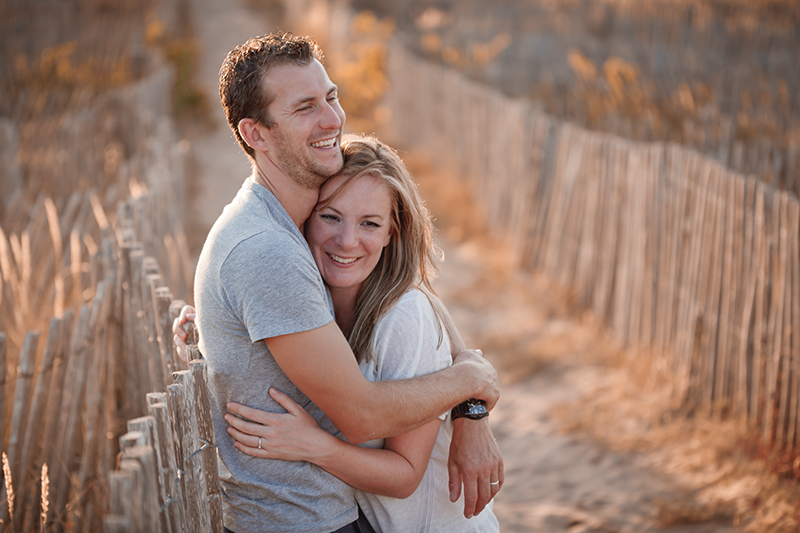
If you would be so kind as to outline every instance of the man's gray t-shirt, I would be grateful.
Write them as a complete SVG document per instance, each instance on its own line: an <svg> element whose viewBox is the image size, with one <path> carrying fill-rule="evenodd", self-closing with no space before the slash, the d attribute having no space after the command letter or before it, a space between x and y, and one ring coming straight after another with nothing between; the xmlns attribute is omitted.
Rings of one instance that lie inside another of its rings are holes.
<svg viewBox="0 0 800 533"><path fill-rule="evenodd" d="M272 412L286 412L268 396L269 386L281 390L306 409L323 429L335 435L339 433L328 418L290 381L277 365L262 339L316 329L334 320L330 298L304 238L283 207L267 189L248 178L212 228L199 258L195 280L195 300L200 338L199 347L207 361L214 425L218 449L225 526L237 533L268 531L322 533L336 530L357 518L354 489L313 464L253 458L235 449L223 418L229 401Z"/></svg>

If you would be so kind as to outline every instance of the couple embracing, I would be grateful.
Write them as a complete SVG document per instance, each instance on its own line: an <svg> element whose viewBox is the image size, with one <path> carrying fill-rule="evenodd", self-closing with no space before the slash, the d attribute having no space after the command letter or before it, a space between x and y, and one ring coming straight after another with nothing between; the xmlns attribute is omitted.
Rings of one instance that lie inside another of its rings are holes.
<svg viewBox="0 0 800 533"><path fill-rule="evenodd" d="M503 463L485 417L500 396L495 372L476 350L465 350L447 312L430 286L439 258L430 217L407 170L395 151L370 136L342 136L345 117L335 87L322 64L322 53L311 38L274 34L251 39L229 53L220 70L220 98L232 131L251 162L253 172L213 226L200 254L195 281L196 320L200 334L199 348L207 361L226 530L233 533L278 532L491 532L500 530L490 504L503 482ZM189 307L175 323L176 343L184 341L178 323L195 314Z"/></svg>

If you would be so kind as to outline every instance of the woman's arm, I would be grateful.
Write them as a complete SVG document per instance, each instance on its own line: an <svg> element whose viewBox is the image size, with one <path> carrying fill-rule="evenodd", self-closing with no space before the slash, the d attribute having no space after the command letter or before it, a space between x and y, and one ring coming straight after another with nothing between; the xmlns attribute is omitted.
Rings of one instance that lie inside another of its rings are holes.
<svg viewBox="0 0 800 533"><path fill-rule="evenodd" d="M307 461L317 465L349 485L367 492L398 498L406 498L416 490L426 470L441 422L437 419L405 434L386 439L383 449L364 448L351 444L336 437L319 428L312 417L286 395L275 389L270 389L269 394L288 411L284 414L270 413L232 403L228 407L236 416L228 413L225 418L230 425L227 432L237 441L233 444L242 452L255 457L295 461ZM248 423L238 416L254 421Z"/></svg>

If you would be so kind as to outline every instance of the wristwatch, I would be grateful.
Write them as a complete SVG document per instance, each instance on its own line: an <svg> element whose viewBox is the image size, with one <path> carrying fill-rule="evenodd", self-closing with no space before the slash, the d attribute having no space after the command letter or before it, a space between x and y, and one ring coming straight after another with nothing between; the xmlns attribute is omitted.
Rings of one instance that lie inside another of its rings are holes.
<svg viewBox="0 0 800 533"><path fill-rule="evenodd" d="M484 401L477 399L473 399L471 398L453 408L451 412L452 420L463 417L473 420L477 420L485 417L489 415L489 411L487 409Z"/></svg>

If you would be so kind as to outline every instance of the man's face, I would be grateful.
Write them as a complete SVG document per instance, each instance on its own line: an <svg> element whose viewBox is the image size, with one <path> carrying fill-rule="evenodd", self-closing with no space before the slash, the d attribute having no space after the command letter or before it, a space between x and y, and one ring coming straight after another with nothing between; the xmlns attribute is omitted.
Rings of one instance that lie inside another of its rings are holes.
<svg viewBox="0 0 800 533"><path fill-rule="evenodd" d="M270 147L267 154L277 168L302 186L310 189L319 187L330 176L338 172L343 164L340 142L346 116L339 103L337 88L331 81L321 63L315 60L304 66L289 64L272 67L266 78L266 87L274 97L268 108L268 112L273 121L273 125L266 134L270 141Z"/></svg>

